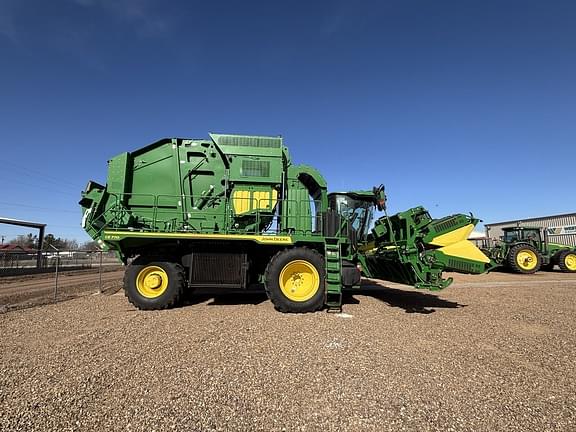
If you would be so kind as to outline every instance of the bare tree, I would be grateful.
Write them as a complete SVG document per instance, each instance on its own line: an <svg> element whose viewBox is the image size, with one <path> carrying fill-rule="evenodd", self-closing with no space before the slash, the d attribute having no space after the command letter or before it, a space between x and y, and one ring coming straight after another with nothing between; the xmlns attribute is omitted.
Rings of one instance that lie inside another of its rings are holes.
<svg viewBox="0 0 576 432"><path fill-rule="evenodd" d="M50 233L44 237L44 243L43 250L49 250L53 247L59 250L77 250L79 247L77 240L73 239L69 239L57 237Z"/></svg>
<svg viewBox="0 0 576 432"><path fill-rule="evenodd" d="M81 249L83 250L96 251L100 250L100 247L99 247L97 242L95 241L87 241L81 245Z"/></svg>
<svg viewBox="0 0 576 432"><path fill-rule="evenodd" d="M32 233L28 233L27 235L19 235L15 238L9 241L10 244L14 244L20 246L24 248L33 249L37 248L38 244L38 239L37 235L33 235Z"/></svg>

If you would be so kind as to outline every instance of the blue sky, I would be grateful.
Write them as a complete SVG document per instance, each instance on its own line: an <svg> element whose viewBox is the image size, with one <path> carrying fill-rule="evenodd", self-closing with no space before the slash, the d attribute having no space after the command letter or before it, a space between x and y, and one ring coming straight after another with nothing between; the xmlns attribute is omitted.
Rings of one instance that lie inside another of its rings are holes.
<svg viewBox="0 0 576 432"><path fill-rule="evenodd" d="M386 184L391 213L422 204L436 217L470 211L487 222L576 211L574 187L576 139L576 1L487 0L481 1L267 1L51 0L0 0L0 215L48 223L48 231L58 236L88 240L80 227L79 194L89 179L105 182L107 160L118 153L140 147L163 137L207 137L208 132L283 135L295 162L313 165L325 175L331 190L353 190ZM23 231L0 225L0 235L12 236Z"/></svg>

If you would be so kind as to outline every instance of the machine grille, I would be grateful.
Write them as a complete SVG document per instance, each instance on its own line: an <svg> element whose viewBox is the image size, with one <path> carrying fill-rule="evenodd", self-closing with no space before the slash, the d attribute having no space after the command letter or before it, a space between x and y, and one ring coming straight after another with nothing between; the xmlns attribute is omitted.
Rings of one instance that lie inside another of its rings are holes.
<svg viewBox="0 0 576 432"><path fill-rule="evenodd" d="M207 253L193 253L191 257L190 275L189 282L190 286L209 287L231 287L244 288L246 285L247 254Z"/></svg>
<svg viewBox="0 0 576 432"><path fill-rule="evenodd" d="M282 145L282 138L268 137L257 137L235 136L228 136L224 135L218 137L218 145L237 146L247 147L268 148L280 148Z"/></svg>
<svg viewBox="0 0 576 432"><path fill-rule="evenodd" d="M478 267L473 264L465 262L459 260L449 259L448 262L448 266L454 269L455 269L468 273L475 273L477 272L477 268Z"/></svg>
<svg viewBox="0 0 576 432"><path fill-rule="evenodd" d="M241 175L249 177L270 177L270 162L266 161L242 160Z"/></svg>
<svg viewBox="0 0 576 432"><path fill-rule="evenodd" d="M435 232L440 232L449 231L460 224L460 222L459 218L455 217L456 218L450 218L446 220L441 220L436 223L433 224Z"/></svg>

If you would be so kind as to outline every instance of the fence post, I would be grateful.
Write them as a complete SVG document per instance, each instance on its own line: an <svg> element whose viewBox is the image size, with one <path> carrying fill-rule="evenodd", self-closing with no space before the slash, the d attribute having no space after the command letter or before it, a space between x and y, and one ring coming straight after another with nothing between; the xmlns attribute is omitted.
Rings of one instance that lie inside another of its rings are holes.
<svg viewBox="0 0 576 432"><path fill-rule="evenodd" d="M55 303L57 301L58 287L59 266L60 258L59 253L59 249L58 249L54 246L51 244L48 245L53 249L56 250L56 259L55 278L54 299Z"/></svg>
<svg viewBox="0 0 576 432"><path fill-rule="evenodd" d="M60 260L59 251L57 251L56 260L55 279L54 302L55 301L56 302L57 301L58 287L59 267L59 264Z"/></svg>

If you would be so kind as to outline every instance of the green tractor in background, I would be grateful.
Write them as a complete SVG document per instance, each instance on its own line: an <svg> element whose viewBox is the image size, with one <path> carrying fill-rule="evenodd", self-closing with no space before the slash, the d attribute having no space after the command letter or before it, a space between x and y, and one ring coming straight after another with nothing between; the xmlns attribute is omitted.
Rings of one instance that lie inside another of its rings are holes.
<svg viewBox="0 0 576 432"><path fill-rule="evenodd" d="M535 227L510 227L503 229L504 234L501 242L494 246L482 250L494 261L516 273L531 274L540 270L551 271L557 264L562 272L576 272L576 248L565 245L550 243L546 234L542 235L542 229Z"/></svg>

